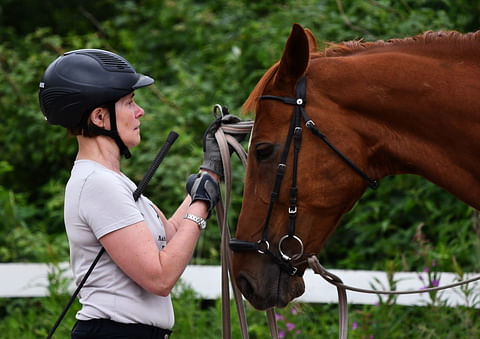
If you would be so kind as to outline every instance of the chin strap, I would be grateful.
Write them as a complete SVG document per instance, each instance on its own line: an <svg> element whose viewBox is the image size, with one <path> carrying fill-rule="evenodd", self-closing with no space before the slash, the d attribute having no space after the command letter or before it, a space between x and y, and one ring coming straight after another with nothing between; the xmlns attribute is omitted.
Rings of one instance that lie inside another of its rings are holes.
<svg viewBox="0 0 480 339"><path fill-rule="evenodd" d="M120 155L124 155L127 160L132 156L128 148L120 137L117 127L116 119L115 102L110 103L106 104L108 110L109 110L110 114L111 130L107 130L99 127L93 124L88 127L91 130L98 134L110 137L115 141L120 151Z"/></svg>

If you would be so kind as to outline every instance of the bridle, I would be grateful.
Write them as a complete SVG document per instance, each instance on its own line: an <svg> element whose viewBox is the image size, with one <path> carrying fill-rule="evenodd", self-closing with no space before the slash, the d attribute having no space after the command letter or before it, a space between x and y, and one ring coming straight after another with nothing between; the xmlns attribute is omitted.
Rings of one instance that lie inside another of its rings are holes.
<svg viewBox="0 0 480 339"><path fill-rule="evenodd" d="M337 288L339 301L339 339L347 339L348 333L348 304L346 290L356 291L362 293L391 295L405 294L426 293L434 292L467 284L480 280L479 276L452 284L419 290L391 291L367 290L345 285L340 278L325 269L319 262L315 255L303 253L304 249L302 240L295 234L296 204L297 191L296 182L298 156L302 134L301 119L304 119L306 127L329 147L374 189L378 188L378 182L372 179L337 149L317 128L314 123L308 116L305 110L306 84L304 76L296 84L296 98L267 95L263 95L259 99L273 99L294 106L293 114L281 160L278 167L274 186L260 241L253 242L236 239L229 239L229 233L227 219L229 196L231 183L229 159L230 155L226 140L221 143L221 139L228 139L228 145L235 146L236 142L232 136L223 134L223 130L233 134L244 133L254 126L245 124L238 128L230 125L221 127L217 132L216 138L222 152L226 189L226 203L223 209L220 201L216 211L221 213L218 219L223 221L221 226L222 242L222 257L229 257L229 261L222 259L222 282L222 301L223 327L224 338L230 338L230 312L229 314L230 304L227 268L232 278L232 265L228 245L232 251L256 251L261 254L266 254L279 264L280 268L291 275L302 275L296 266L300 263L306 262L315 273ZM288 233L281 238L278 245L278 255L270 251L268 239L268 227L274 204L278 196L282 179L285 172L288 153L293 138L294 142L293 176L290 191L289 222ZM245 314L240 293L232 279L232 288L234 292L240 326L243 338L248 338L248 333ZM275 312L273 307L266 310L267 320L272 338L278 339ZM282 244L287 239L294 239L300 246L299 252L291 256L287 255L282 249ZM241 145L237 145L236 152L240 157ZM246 157L244 154L241 158L244 166L246 165ZM302 256L307 258L306 260L298 261Z"/></svg>
<svg viewBox="0 0 480 339"><path fill-rule="evenodd" d="M378 182L370 177L341 152L319 131L314 122L310 119L305 110L306 100L306 77L304 76L298 80L296 87L296 98L289 97L266 95L261 96L260 99L269 100L277 100L289 105L294 105L292 117L281 159L278 165L273 190L271 193L269 205L262 232L261 239L256 242L247 241L236 239L231 239L229 243L231 250L236 252L255 251L262 255L266 254L284 271L292 276L297 275L301 276L303 274L297 269L298 261L304 254L304 246L302 241L299 237L295 235L295 228L297 212L297 178L298 158L301 142L302 134L301 119L305 120L305 125L314 135L318 137L358 174L363 178L372 189L378 188ZM281 237L278 244L278 254L271 251L268 240L268 229L274 205L279 195L280 187L286 168L286 161L293 140L293 168L292 183L289 192L290 192L288 213L289 217L288 230L287 234ZM285 240L293 240L297 243L298 253L291 255L287 255L284 246Z"/></svg>

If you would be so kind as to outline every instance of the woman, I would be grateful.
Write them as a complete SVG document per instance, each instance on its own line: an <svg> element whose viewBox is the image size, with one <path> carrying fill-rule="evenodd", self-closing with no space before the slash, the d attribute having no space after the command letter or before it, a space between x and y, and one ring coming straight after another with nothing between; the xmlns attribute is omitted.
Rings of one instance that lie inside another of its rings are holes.
<svg viewBox="0 0 480 339"><path fill-rule="evenodd" d="M190 177L187 186L189 194L169 220L148 198L141 196L136 202L132 196L137 186L120 171L120 156L130 157L129 149L140 143L140 119L145 113L134 101L134 90L153 84L154 80L137 72L124 58L104 50L85 49L65 53L49 65L41 80L39 94L40 106L48 123L65 126L78 140L78 151L65 194L64 219L70 247L71 264L76 283L80 282L103 245L106 251L78 295L82 307L76 316L77 320L70 338L168 338L174 323L174 316L170 293L191 258L198 237L219 197L218 179L222 167L218 149L210 130L204 143L204 160L199 174Z"/></svg>

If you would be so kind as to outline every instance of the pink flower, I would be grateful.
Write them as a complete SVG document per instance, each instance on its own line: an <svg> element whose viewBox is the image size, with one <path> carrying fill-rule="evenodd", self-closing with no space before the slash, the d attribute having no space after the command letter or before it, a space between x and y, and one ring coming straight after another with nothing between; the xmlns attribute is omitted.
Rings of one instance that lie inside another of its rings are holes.
<svg viewBox="0 0 480 339"><path fill-rule="evenodd" d="M438 287L439 285L439 280L435 279L433 279L431 283L432 286L434 287Z"/></svg>
<svg viewBox="0 0 480 339"><path fill-rule="evenodd" d="M358 325L355 321L352 325L352 330L353 330L357 329Z"/></svg>
<svg viewBox="0 0 480 339"><path fill-rule="evenodd" d="M298 334L302 333L301 332L300 328L299 330L298 328L295 333Z"/></svg>
<svg viewBox="0 0 480 339"><path fill-rule="evenodd" d="M295 315L297 314L297 310L296 307L292 307L291 312L294 316Z"/></svg>
<svg viewBox="0 0 480 339"><path fill-rule="evenodd" d="M279 320L284 321L284 316L281 315L276 313L275 316L275 317L277 321Z"/></svg>
<svg viewBox="0 0 480 339"><path fill-rule="evenodd" d="M423 271L427 273L428 273L430 269L428 268L430 267L425 267Z"/></svg>
<svg viewBox="0 0 480 339"><path fill-rule="evenodd" d="M285 331L281 330L279 330L278 335L279 338L285 338Z"/></svg>
<svg viewBox="0 0 480 339"><path fill-rule="evenodd" d="M373 334L369 336L369 339L374 339L374 335Z"/></svg>
<svg viewBox="0 0 480 339"><path fill-rule="evenodd" d="M288 331L292 331L295 327L295 324L287 322L286 325Z"/></svg>

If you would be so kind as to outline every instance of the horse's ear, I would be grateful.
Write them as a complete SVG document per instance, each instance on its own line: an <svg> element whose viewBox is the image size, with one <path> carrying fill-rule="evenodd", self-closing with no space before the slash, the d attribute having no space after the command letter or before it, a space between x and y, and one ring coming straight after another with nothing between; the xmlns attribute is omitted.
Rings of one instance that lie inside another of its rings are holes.
<svg viewBox="0 0 480 339"><path fill-rule="evenodd" d="M309 46L309 52L312 53L317 52L318 50L317 43L315 38L312 32L307 28L306 27L305 32L308 40Z"/></svg>
<svg viewBox="0 0 480 339"><path fill-rule="evenodd" d="M279 87L295 85L297 81L305 72L309 63L309 40L305 31L299 24L294 24L288 39L280 62L278 72L275 81Z"/></svg>

